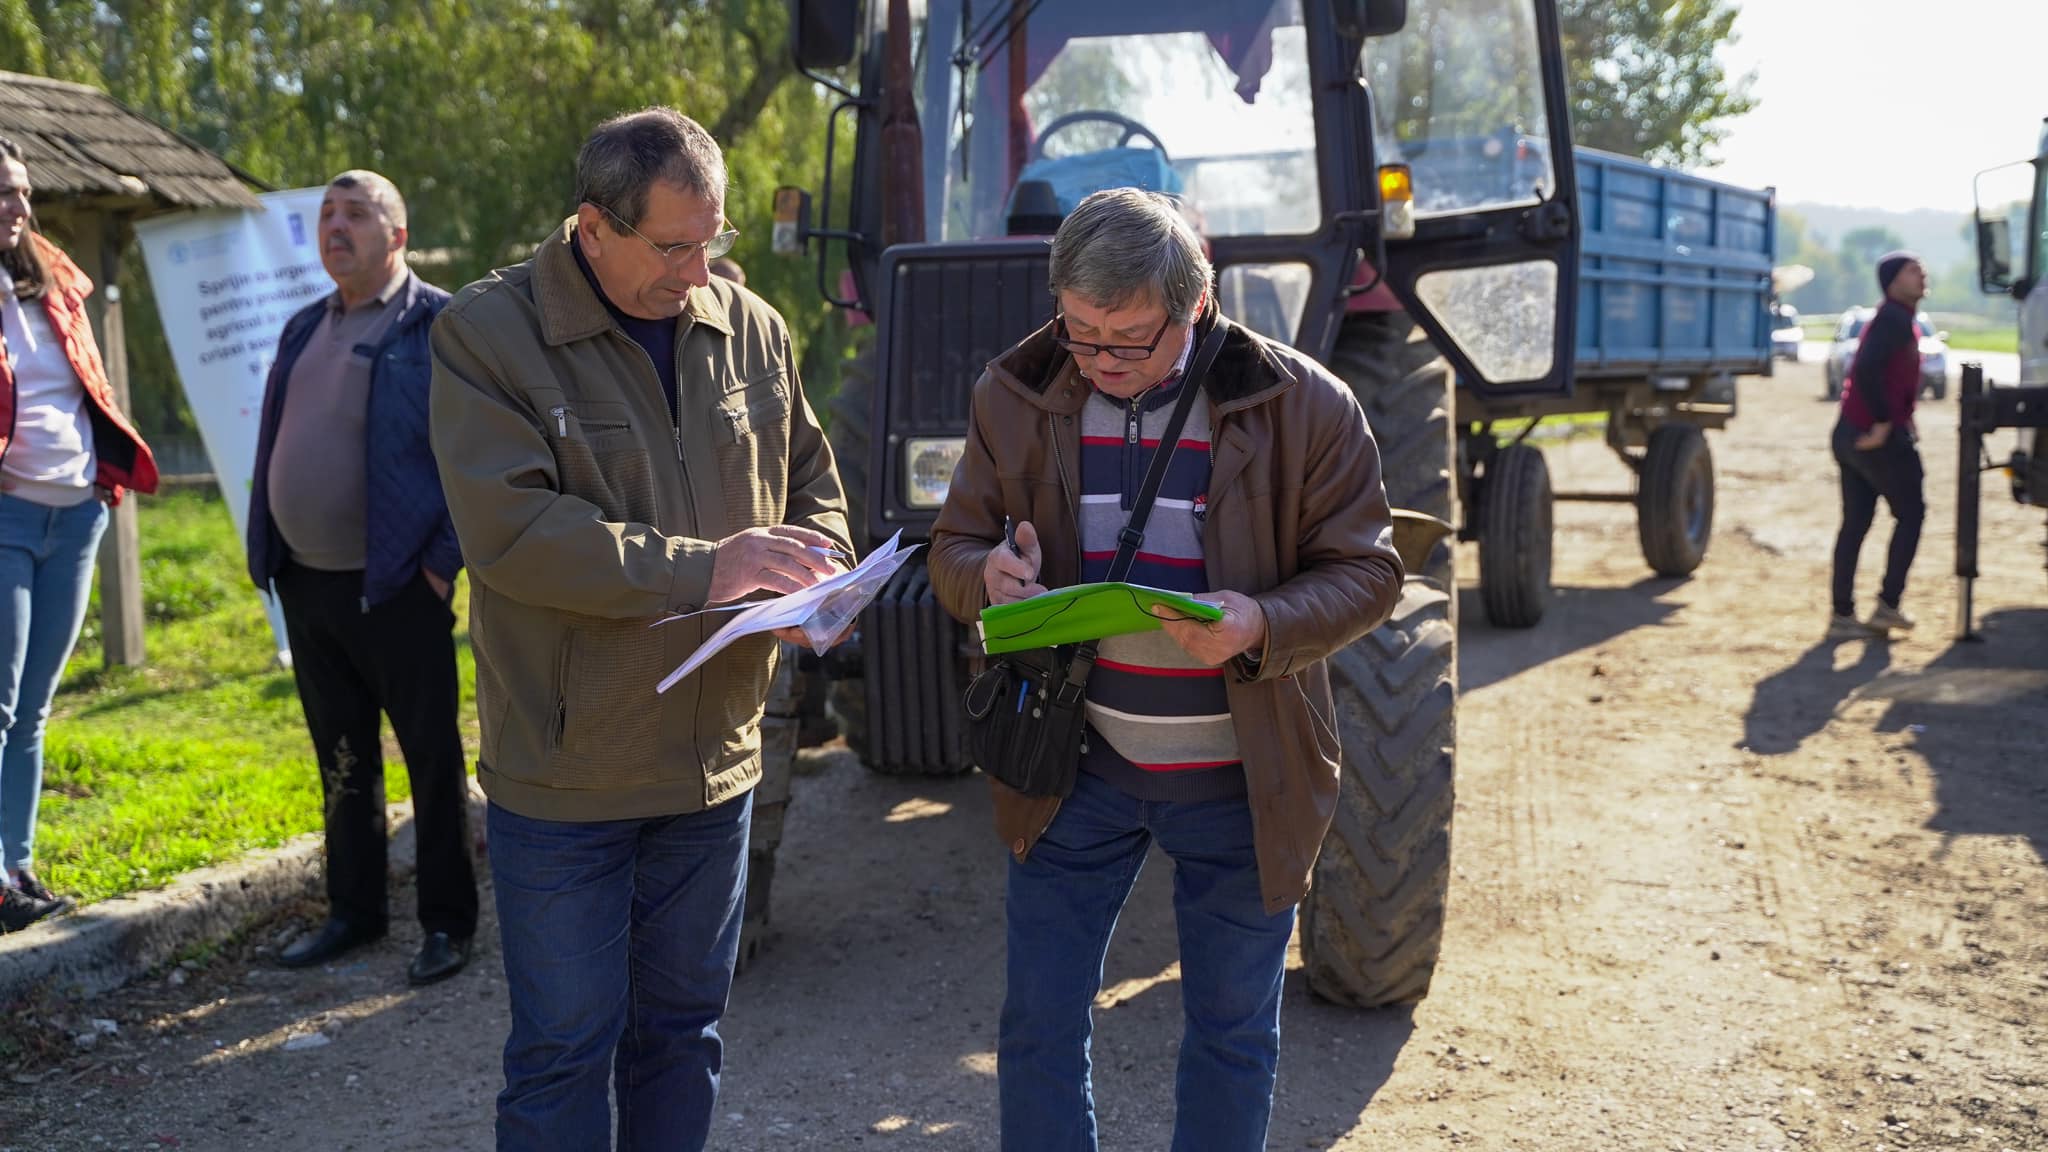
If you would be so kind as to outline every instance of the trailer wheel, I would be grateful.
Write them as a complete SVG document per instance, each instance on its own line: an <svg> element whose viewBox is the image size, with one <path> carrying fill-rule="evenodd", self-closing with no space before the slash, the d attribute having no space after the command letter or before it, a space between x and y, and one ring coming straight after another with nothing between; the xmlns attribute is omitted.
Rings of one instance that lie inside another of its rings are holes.
<svg viewBox="0 0 2048 1152"><path fill-rule="evenodd" d="M1531 628L1541 620L1551 597L1553 507L1551 486L1544 457L1535 446L1518 442L1499 451L1488 464L1480 502L1479 564L1482 599L1489 621L1498 628Z"/></svg>
<svg viewBox="0 0 2048 1152"><path fill-rule="evenodd" d="M1363 1008L1415 1000L1427 993L1438 958L1450 871L1449 851L1455 753L1456 649L1453 543L1445 538L1409 572L1400 603L1389 621L1329 660L1344 778L1333 825L1323 844L1301 916L1301 944L1310 990L1326 1000ZM1451 372L1426 337L1404 313L1348 316L1329 365L1356 393L1383 452L1384 478L1390 503L1456 523L1456 491L1452 481Z"/></svg>
<svg viewBox="0 0 2048 1152"><path fill-rule="evenodd" d="M850 532L858 551L864 556L870 546L867 536L868 473L873 390L877 376L873 348L843 362L838 390L829 404L832 420L828 435L845 494ZM868 721L864 685L860 680L825 679L821 671L818 677L826 686L823 696L849 748L865 762L869 759Z"/></svg>
<svg viewBox="0 0 2048 1152"><path fill-rule="evenodd" d="M748 847L747 878L743 909L742 937L738 965L743 970L754 961L765 944L770 917L770 898L775 862L791 792L800 723L798 691L801 685L798 647L784 643L772 681L762 723L762 776L754 791Z"/></svg>
<svg viewBox="0 0 2048 1152"><path fill-rule="evenodd" d="M1639 537L1643 554L1650 567L1662 577L1681 577L1691 574L1703 561L1711 534L1715 494L1711 454L1702 429L1683 423L1661 425L1651 435L1641 469L1637 499Z"/></svg>

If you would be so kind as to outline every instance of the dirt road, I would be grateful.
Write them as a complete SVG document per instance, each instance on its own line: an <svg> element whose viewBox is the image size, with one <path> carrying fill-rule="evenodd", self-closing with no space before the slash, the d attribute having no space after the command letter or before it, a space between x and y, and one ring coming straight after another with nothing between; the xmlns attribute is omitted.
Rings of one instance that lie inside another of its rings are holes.
<svg viewBox="0 0 2048 1152"><path fill-rule="evenodd" d="M1746 385L1742 419L1713 440L1720 480L1716 537L1705 567L1690 581L1648 579L1625 506L1559 506L1555 605L1533 633L1489 630L1470 589L1463 594L1461 742L1451 912L1434 991L1412 1010L1359 1013L1318 1004L1291 976L1273 1149L2048 1149L2048 877L2048 583L2042 575L2041 516L1987 491L1981 645L1952 647L1954 403L1922 409L1932 513L1907 605L1923 626L1899 644L1821 643L1828 551L1838 514L1817 365ZM842 752L807 759L777 873L773 948L736 988L716 1147L746 1150L995 1147L993 1030L1000 993L1002 852L989 833L983 784L875 779ZM0 1082L0 1146L27 1149L486 1149L506 1015L494 944L450 985L411 994L400 977L417 929L334 971L294 976L271 970L249 942L181 975L65 1011L71 1032L105 1017L119 1030L26 1084ZM1155 858L1124 916L1098 1016L1098 1090L1106 1149L1166 1148L1179 1017L1166 866ZM1549 449L1557 488L1619 487L1625 478L1596 441ZM1882 547L1866 546L1866 600Z"/></svg>

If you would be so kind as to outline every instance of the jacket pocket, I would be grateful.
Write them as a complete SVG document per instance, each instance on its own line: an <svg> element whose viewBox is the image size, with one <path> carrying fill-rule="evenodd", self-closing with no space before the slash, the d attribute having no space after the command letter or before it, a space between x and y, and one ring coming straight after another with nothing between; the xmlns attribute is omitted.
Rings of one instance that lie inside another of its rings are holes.
<svg viewBox="0 0 2048 1152"><path fill-rule="evenodd" d="M561 668L559 737L553 750L554 776L560 786L575 788L632 787L655 783L664 778L660 739L664 700L654 688L667 667L663 667L666 637L663 629L650 629L646 620L611 620L577 617L565 636Z"/></svg>
<svg viewBox="0 0 2048 1152"><path fill-rule="evenodd" d="M711 416L720 484L731 530L779 524L786 506L790 415L792 408L786 374L780 370L726 395L713 410Z"/></svg>
<svg viewBox="0 0 2048 1152"><path fill-rule="evenodd" d="M553 710L548 729L548 739L550 751L560 751L565 742L568 719L567 687L570 682L573 634L565 631L558 644L551 691Z"/></svg>
<svg viewBox="0 0 2048 1152"><path fill-rule="evenodd" d="M589 401L553 406L546 412L547 430L555 455L560 491L594 503L608 522L655 524L656 517L654 476L650 456L638 431L631 426L627 404Z"/></svg>

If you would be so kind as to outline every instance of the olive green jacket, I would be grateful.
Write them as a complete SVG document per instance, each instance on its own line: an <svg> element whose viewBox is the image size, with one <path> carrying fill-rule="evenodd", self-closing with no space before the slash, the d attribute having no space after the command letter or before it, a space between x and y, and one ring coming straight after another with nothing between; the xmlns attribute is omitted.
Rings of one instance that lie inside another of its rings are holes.
<svg viewBox="0 0 2048 1152"><path fill-rule="evenodd" d="M573 217L527 260L467 286L445 308L433 328L432 443L471 580L471 623L482 739L478 778L492 801L522 816L565 821L624 819L698 811L736 797L760 779L760 722L778 648L766 634L741 640L663 695L655 686L726 619L718 613L654 626L666 616L705 607L717 541L748 527L801 524L848 543L843 494L829 448L802 392L784 320L761 298L718 277L689 295L676 334L679 416L673 420L652 362L617 325L573 256Z"/></svg>

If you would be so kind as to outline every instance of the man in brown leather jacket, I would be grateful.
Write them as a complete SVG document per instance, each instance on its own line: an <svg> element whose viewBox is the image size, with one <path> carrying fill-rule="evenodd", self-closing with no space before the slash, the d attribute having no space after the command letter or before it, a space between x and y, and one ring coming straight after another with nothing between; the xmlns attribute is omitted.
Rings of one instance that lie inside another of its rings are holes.
<svg viewBox="0 0 2048 1152"><path fill-rule="evenodd" d="M1063 223L1052 243L1050 282L1059 309L1054 321L994 361L975 386L967 446L935 528L929 569L939 597L956 616L1104 575L1153 452L1175 452L1128 580L1197 594L1224 607L1220 622L1170 622L1159 632L1105 639L1088 686L1089 735L1071 796L1030 799L992 780L998 829L1012 855L1007 886L1008 984L998 1046L1003 1148L1041 1152L1095 1149L1095 1121L1088 1069L1090 1014L1112 928L1151 844L1173 859L1186 1027L1178 1076L1175 1148L1263 1149L1277 1063L1281 979L1295 912L1335 806L1340 752L1324 659L1383 622L1396 604L1402 579L1376 445L1354 396L1321 365L1221 318L1213 301L1213 271L1194 232L1166 197L1122 188L1087 197ZM1175 443L1160 443L1193 349L1218 324L1227 336ZM1005 542L1005 518L1015 523L1015 548Z"/></svg>

